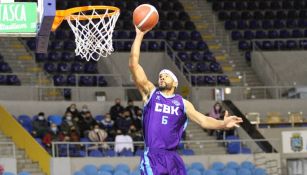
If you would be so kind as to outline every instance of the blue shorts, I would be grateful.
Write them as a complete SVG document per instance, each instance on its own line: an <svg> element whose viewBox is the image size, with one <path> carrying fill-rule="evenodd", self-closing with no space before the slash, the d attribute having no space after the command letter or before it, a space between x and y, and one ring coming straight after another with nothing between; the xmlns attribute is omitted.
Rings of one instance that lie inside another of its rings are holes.
<svg viewBox="0 0 307 175"><path fill-rule="evenodd" d="M152 148L146 148L143 155L141 158L141 162L140 164L141 174L144 175L186 175L186 173L185 166L183 161L179 155L175 150L173 151L166 150L162 149Z"/></svg>

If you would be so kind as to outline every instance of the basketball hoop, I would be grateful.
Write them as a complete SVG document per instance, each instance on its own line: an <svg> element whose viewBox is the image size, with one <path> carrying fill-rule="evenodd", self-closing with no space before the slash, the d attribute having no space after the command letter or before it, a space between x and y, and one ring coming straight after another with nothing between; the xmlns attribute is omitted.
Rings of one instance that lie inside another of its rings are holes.
<svg viewBox="0 0 307 175"><path fill-rule="evenodd" d="M56 30L62 22L62 21L66 19L73 32L75 36L75 40L76 46L75 53L88 61L92 59L93 60L98 61L102 57L106 57L114 51L112 43L112 36L115 25L120 13L119 8L111 6L86 6L82 7L78 7L72 8L65 10L57 10L55 19L52 27L52 31Z"/></svg>

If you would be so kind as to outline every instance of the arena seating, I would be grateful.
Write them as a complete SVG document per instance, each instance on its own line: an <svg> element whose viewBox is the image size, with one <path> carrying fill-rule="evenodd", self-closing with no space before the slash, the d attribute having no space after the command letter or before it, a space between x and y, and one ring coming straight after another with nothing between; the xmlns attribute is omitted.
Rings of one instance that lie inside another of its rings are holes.
<svg viewBox="0 0 307 175"><path fill-rule="evenodd" d="M145 35L145 41L141 46L141 52L146 51L155 52L165 50L165 42L160 40L166 40L167 44L171 46L175 53L168 51L171 56L177 55L191 73L223 73L221 66L215 59L214 55L210 51L207 44L203 40L200 33L196 29L195 25L191 21L189 15L185 12L181 3L177 0L165 1L153 1L145 2L141 0L135 1L110 1L104 2L93 0L85 3L77 1L73 3L69 1L62 1L57 3L57 9L65 9L82 5L100 4L116 6L122 9L121 14L117 22L113 35L114 40L113 45L115 52L129 52L132 44L131 39L135 37L134 27L132 23L132 11L140 4L145 3L149 3L155 6L159 12L159 23L154 29ZM75 57L74 48L75 48L74 35L68 25L63 23L58 30L51 34L48 54L36 54L36 61L42 65L45 71L53 75L55 80L54 84L57 86L73 86L70 80L68 83L68 76L81 73L88 74L98 74L96 62L92 62L85 64L85 61L79 57ZM219 76L209 76L209 78L200 75L196 81L192 81L192 85L198 85L202 86L211 85L228 85L230 84L227 76L222 74ZM107 82L100 83L93 75L90 81L85 83L81 77L77 80L80 86L107 86ZM27 45L31 50L35 50L35 39L27 40ZM176 65L180 66L180 62Z"/></svg>
<svg viewBox="0 0 307 175"><path fill-rule="evenodd" d="M307 36L307 29L306 31L307 23L307 5L306 1L296 0L290 0L276 1L272 0L268 1L264 1L260 0L252 1L245 0L241 1L229 0L231 1L221 0L211 0L213 10L217 13L219 20L225 21L224 22L225 29L231 32L231 37L234 41L238 41L238 47L241 51L248 52L255 46L257 49L274 51L275 50L302 50L307 49L307 40L303 38ZM250 60L250 53L246 54L246 59ZM262 39L262 41L257 41L253 42L254 39Z"/></svg>
<svg viewBox="0 0 307 175"><path fill-rule="evenodd" d="M3 57L0 53L0 85L21 85L21 83L17 75L10 74L12 73L12 70L8 63L3 60Z"/></svg>
<svg viewBox="0 0 307 175"><path fill-rule="evenodd" d="M262 168L256 167L252 162L248 161L244 161L240 164L236 162L230 161L225 164L221 162L214 162L209 166L211 167L204 167L202 163L198 162L194 162L189 165L186 164L185 167L188 175L219 175L217 174L226 175L267 175L266 170ZM103 164L98 167L94 165L90 164L84 166L81 170L74 173L74 175L94 175L98 174L113 175L139 175L140 173L139 167L134 168L136 169L131 170L128 165L124 164L119 164L114 167L111 165L107 164Z"/></svg>

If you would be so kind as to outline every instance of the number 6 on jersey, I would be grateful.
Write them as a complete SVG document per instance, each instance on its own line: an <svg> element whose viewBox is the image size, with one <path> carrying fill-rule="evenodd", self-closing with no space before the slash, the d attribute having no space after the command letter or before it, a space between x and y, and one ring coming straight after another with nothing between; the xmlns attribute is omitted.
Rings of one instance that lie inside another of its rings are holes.
<svg viewBox="0 0 307 175"><path fill-rule="evenodd" d="M168 117L169 116L162 116L162 124L165 125L168 123L168 119L167 121Z"/></svg>

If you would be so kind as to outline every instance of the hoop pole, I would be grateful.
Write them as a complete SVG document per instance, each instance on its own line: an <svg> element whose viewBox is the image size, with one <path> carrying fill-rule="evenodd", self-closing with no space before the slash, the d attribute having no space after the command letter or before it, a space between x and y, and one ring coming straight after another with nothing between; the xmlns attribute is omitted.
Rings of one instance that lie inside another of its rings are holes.
<svg viewBox="0 0 307 175"><path fill-rule="evenodd" d="M64 10L57 10L56 13L52 27L52 29L50 30L54 31L60 26L62 22L68 18L71 20L76 20L76 19L80 20L84 20L95 19L103 17L103 18L108 17L110 17L120 12L120 9L116 7L112 6L84 6L80 7L76 7ZM72 14L85 11L89 11L90 10L110 10L114 12L108 12L108 14L96 15L83 15L81 16Z"/></svg>

